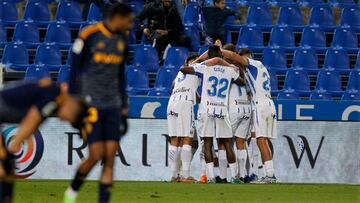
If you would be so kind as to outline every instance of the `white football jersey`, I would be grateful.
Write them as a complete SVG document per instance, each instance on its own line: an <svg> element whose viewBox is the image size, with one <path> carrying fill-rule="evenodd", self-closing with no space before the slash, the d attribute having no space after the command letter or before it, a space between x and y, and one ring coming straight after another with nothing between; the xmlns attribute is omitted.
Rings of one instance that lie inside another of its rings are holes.
<svg viewBox="0 0 360 203"><path fill-rule="evenodd" d="M207 114L222 115L228 115L229 91L232 82L239 77L239 73L235 71L235 69L231 67L220 66L216 65L217 66L211 66L197 65L193 67L197 74L202 74L203 82L202 80L202 85L201 104L205 109Z"/></svg>
<svg viewBox="0 0 360 203"><path fill-rule="evenodd" d="M251 59L248 59L249 62L248 67L246 73L246 84L250 90L252 96L252 100L255 100L265 98L271 98L271 94L270 77L269 73L265 66L259 61Z"/></svg>
<svg viewBox="0 0 360 203"><path fill-rule="evenodd" d="M180 101L190 101L194 103L196 102L196 94L198 86L199 80L197 76L195 75L187 74L183 74L180 70L179 72L174 80L174 87L169 101L173 102Z"/></svg>
<svg viewBox="0 0 360 203"><path fill-rule="evenodd" d="M234 113L239 112L239 108L244 105L250 105L250 101L248 96L247 94L246 87L244 86L239 86L236 84L232 84L230 88L229 99L229 111L230 113Z"/></svg>

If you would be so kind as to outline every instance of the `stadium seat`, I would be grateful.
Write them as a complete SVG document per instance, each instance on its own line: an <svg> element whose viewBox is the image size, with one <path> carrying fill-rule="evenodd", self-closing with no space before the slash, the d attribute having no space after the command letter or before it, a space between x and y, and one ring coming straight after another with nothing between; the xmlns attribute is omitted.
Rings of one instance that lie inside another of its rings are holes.
<svg viewBox="0 0 360 203"><path fill-rule="evenodd" d="M263 49L264 47L264 41L262 31L260 27L256 26L244 26L244 27L240 29L240 33L238 37L237 44L237 48L247 48L247 47L251 49Z"/></svg>
<svg viewBox="0 0 360 203"><path fill-rule="evenodd" d="M287 59L285 54L283 50L274 48L265 48L263 52L262 58L262 62L264 66L272 70L281 71L285 73L287 70Z"/></svg>
<svg viewBox="0 0 360 203"><path fill-rule="evenodd" d="M5 24L0 23L0 46L1 48L5 46L7 43L7 31L4 25Z"/></svg>
<svg viewBox="0 0 360 203"><path fill-rule="evenodd" d="M241 30L239 29L243 26L240 24L238 24L235 22L236 18L235 16L228 16L226 22L226 28L231 31L236 31Z"/></svg>
<svg viewBox="0 0 360 203"><path fill-rule="evenodd" d="M198 50L200 46L200 35L197 27L193 26L185 26L184 30L185 34L191 38L191 46L193 50Z"/></svg>
<svg viewBox="0 0 360 203"><path fill-rule="evenodd" d="M311 94L310 96L310 100L332 100L332 95L329 93L325 91L318 90L314 90Z"/></svg>
<svg viewBox="0 0 360 203"><path fill-rule="evenodd" d="M18 17L18 13L16 5L16 2L12 1L0 1L0 17L2 23L6 25L14 26L15 24L19 22Z"/></svg>
<svg viewBox="0 0 360 203"><path fill-rule="evenodd" d="M191 5L187 5L184 12L183 21L184 25L189 26L197 26L199 18L198 13L198 7L195 5L189 4Z"/></svg>
<svg viewBox="0 0 360 203"><path fill-rule="evenodd" d="M58 21L66 22L69 23L70 26L74 27L78 27L83 23L85 23L82 20L82 12L79 3L78 3L74 1L67 1L65 2L60 2L58 6L55 19Z"/></svg>
<svg viewBox="0 0 360 203"><path fill-rule="evenodd" d="M350 28L345 28L339 27L335 29L335 30L332 43L332 46L336 48L345 48L349 51L347 52L357 52L358 50L358 40L356 32L352 29Z"/></svg>
<svg viewBox="0 0 360 203"><path fill-rule="evenodd" d="M347 86L347 90L354 91L354 90L356 91L360 91L360 69L355 69L351 71L349 77Z"/></svg>
<svg viewBox="0 0 360 203"><path fill-rule="evenodd" d="M37 81L41 79L50 77L50 73L49 72L46 68L45 66L37 65L32 65L27 68L26 71L24 79L28 81Z"/></svg>
<svg viewBox="0 0 360 203"><path fill-rule="evenodd" d="M360 101L360 91L346 91L342 96L341 100L346 101Z"/></svg>
<svg viewBox="0 0 360 203"><path fill-rule="evenodd" d="M147 71L152 72L156 72L159 68L159 63L158 65L159 58L158 54L155 48L151 46L148 46L144 45L146 46L141 46L136 48L134 56L133 62L135 65L139 64L145 67Z"/></svg>
<svg viewBox="0 0 360 203"><path fill-rule="evenodd" d="M331 6L335 7L346 8L354 7L356 6L356 2L355 4L354 0L331 0L329 1L331 5Z"/></svg>
<svg viewBox="0 0 360 203"><path fill-rule="evenodd" d="M102 14L100 9L96 4L92 3L91 3L88 14L87 19L88 22L97 22L102 20L103 19Z"/></svg>
<svg viewBox="0 0 360 203"><path fill-rule="evenodd" d="M280 7L291 6L297 5L297 3L292 0L267 0L268 3L269 1L270 6L276 6Z"/></svg>
<svg viewBox="0 0 360 203"><path fill-rule="evenodd" d="M299 93L297 93L293 90L284 90L280 91L277 97L277 100L299 100L300 98L298 94Z"/></svg>
<svg viewBox="0 0 360 203"><path fill-rule="evenodd" d="M278 93L279 92L278 87L278 79L275 71L271 70L269 70L270 78L271 94L272 96L276 96Z"/></svg>
<svg viewBox="0 0 360 203"><path fill-rule="evenodd" d="M297 68L303 68L308 71L311 72L316 72L316 74L319 69L318 68L318 58L316 54L315 50L311 49L300 48L295 50L292 66L292 67Z"/></svg>
<svg viewBox="0 0 360 203"><path fill-rule="evenodd" d="M309 47L313 48L317 50L325 50L326 48L326 37L325 33L321 28L311 27L305 27L303 30L301 39L300 44L300 46L305 47Z"/></svg>
<svg viewBox="0 0 360 203"><path fill-rule="evenodd" d="M127 90L131 92L133 90L136 95L139 94L147 94L150 89L149 86L149 79L147 74L144 68L140 68L139 66L134 66L134 67L126 69L127 86Z"/></svg>
<svg viewBox="0 0 360 203"><path fill-rule="evenodd" d="M301 6L305 7L309 7L320 6L325 5L324 0L300 0L299 3Z"/></svg>
<svg viewBox="0 0 360 203"><path fill-rule="evenodd" d="M58 47L54 45L48 44L43 44L39 45L36 52L35 61L34 63L37 64L41 65L45 65L48 67L49 71L58 71L61 67L62 66L61 61L61 53Z"/></svg>
<svg viewBox="0 0 360 203"><path fill-rule="evenodd" d="M141 11L142 11L144 6L143 3L144 2L138 1L129 1L128 3L132 9L132 11L133 11L135 15L139 15Z"/></svg>
<svg viewBox="0 0 360 203"><path fill-rule="evenodd" d="M201 55L208 50L208 46L202 46L204 47L200 47L198 51L198 54ZM359 66L360 68L360 64L359 62Z"/></svg>
<svg viewBox="0 0 360 203"><path fill-rule="evenodd" d="M355 66L355 68L360 69L360 49L357 55L357 58Z"/></svg>
<svg viewBox="0 0 360 203"><path fill-rule="evenodd" d="M160 97L166 97L170 96L170 95L169 91L165 89L161 89L155 88L156 89L151 89L148 93L147 95L149 96Z"/></svg>
<svg viewBox="0 0 360 203"><path fill-rule="evenodd" d="M70 70L69 66L64 65L66 66L62 66L59 71L57 81L59 83L67 83L69 82L70 74Z"/></svg>
<svg viewBox="0 0 360 203"><path fill-rule="evenodd" d="M72 45L71 40L71 33L69 25L65 23L61 23L57 22L58 23L52 23L48 25L47 32L45 38L45 42L48 43L53 43L61 48L63 48L67 49Z"/></svg>
<svg viewBox="0 0 360 203"><path fill-rule="evenodd" d="M45 27L50 23L51 17L49 8L47 2L35 1L28 1L26 5L24 17L24 20L29 21L35 22L39 27Z"/></svg>
<svg viewBox="0 0 360 203"><path fill-rule="evenodd" d="M300 69L292 69L288 70L285 78L284 89L290 89L294 90L300 94L302 96L308 96L310 93L310 79L308 75L307 71Z"/></svg>
<svg viewBox="0 0 360 203"><path fill-rule="evenodd" d="M18 43L22 42L23 43L28 47L33 48L37 47L40 43L39 31L37 26L36 25L36 24L28 22L20 22L16 24L13 38L13 42L18 42Z"/></svg>
<svg viewBox="0 0 360 203"><path fill-rule="evenodd" d="M169 67L173 67L177 69L181 67L185 62L185 61L189 55L189 51L186 48L182 47L169 47L165 52L165 57L164 66Z"/></svg>
<svg viewBox="0 0 360 203"><path fill-rule="evenodd" d="M2 64L4 64L6 68L10 68L16 70L20 70L25 71L27 67L29 64L29 57L28 52L26 48L23 44L11 43L10 43L5 46L3 55L2 60Z"/></svg>
<svg viewBox="0 0 360 203"><path fill-rule="evenodd" d="M324 68L332 68L340 70L342 72L343 72L347 73L350 69L349 58L347 52L343 49L328 49L328 50L325 55L324 66Z"/></svg>
<svg viewBox="0 0 360 203"><path fill-rule="evenodd" d="M341 83L342 83L340 75L338 71L337 70L329 69L324 69L320 71L319 71L316 84L316 90L323 90L327 91L335 96L341 96L342 92Z"/></svg>
<svg viewBox="0 0 360 203"><path fill-rule="evenodd" d="M345 8L342 10L341 19L341 23L339 23L343 26L350 26L358 31L360 30L360 8L358 7L355 7L351 8Z"/></svg>
<svg viewBox="0 0 360 203"><path fill-rule="evenodd" d="M283 48L287 50L293 50L295 47L295 42L294 35L292 29L285 27L276 26L273 28L272 29L270 37L269 44L270 47L279 48Z"/></svg>
<svg viewBox="0 0 360 203"><path fill-rule="evenodd" d="M173 68L165 67L166 68L161 68L158 70L156 78L154 87L160 89L166 89L169 91L171 90L173 82L178 72L177 70Z"/></svg>
<svg viewBox="0 0 360 203"><path fill-rule="evenodd" d="M248 11L246 23L249 25L256 25L260 26L264 28L271 28L272 26L272 18L268 5L257 5L255 6L250 6L248 9Z"/></svg>
<svg viewBox="0 0 360 203"><path fill-rule="evenodd" d="M280 8L279 14L277 22L278 25L286 25L290 26L295 29L302 29L304 25L304 22L302 14L299 6L286 6Z"/></svg>
<svg viewBox="0 0 360 203"><path fill-rule="evenodd" d="M313 8L312 7L309 21L309 25L322 27L323 28L327 30L330 29L334 29L335 27L334 16L332 11L330 7L326 6L318 6Z"/></svg>

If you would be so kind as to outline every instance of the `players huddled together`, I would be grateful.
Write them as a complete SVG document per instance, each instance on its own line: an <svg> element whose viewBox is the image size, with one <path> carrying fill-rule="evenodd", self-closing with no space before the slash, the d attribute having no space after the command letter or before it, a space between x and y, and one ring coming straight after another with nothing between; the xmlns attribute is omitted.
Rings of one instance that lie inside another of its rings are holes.
<svg viewBox="0 0 360 203"><path fill-rule="evenodd" d="M171 182L193 183L198 181L190 175L190 165L197 146L193 144L199 134L200 140L200 183L228 183L228 177L227 172L230 167L230 183L275 183L276 180L269 140L277 137L275 106L271 98L270 79L269 73L261 62L253 59L251 51L245 48L236 53L236 45L228 44L223 46L218 39L213 46L209 46L207 51L200 56L192 56L188 58L173 82L173 90L168 103L167 116L170 140L169 153L169 166L171 173ZM195 125L194 105L198 104L197 125ZM259 178L259 166L263 166L263 177ZM215 140L218 146L213 146Z"/></svg>

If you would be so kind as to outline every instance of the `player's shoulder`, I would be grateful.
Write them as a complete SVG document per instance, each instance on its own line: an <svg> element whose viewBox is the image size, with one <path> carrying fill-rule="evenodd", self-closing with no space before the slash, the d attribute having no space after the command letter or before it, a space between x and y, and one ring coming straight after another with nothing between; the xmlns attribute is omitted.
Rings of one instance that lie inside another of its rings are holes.
<svg viewBox="0 0 360 203"><path fill-rule="evenodd" d="M258 60L251 59L247 59L249 60L249 64L257 67L263 66L262 62Z"/></svg>
<svg viewBox="0 0 360 203"><path fill-rule="evenodd" d="M85 40L90 37L90 36L95 34L101 32L101 27L99 25L102 23L98 23L90 25L89 25L83 28L80 32L79 37L84 40Z"/></svg>

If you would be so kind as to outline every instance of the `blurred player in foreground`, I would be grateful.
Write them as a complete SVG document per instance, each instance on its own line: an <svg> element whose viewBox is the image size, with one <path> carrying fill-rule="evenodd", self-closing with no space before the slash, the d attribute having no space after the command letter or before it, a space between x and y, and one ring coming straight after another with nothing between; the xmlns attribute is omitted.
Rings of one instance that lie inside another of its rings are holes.
<svg viewBox="0 0 360 203"><path fill-rule="evenodd" d="M80 128L85 125L84 117L88 116L86 105L86 103L76 98L70 96L56 84L52 83L50 78L44 79L39 82L24 82L11 84L5 87L0 93L0 123L20 123L18 127L17 134L10 140L4 140L0 135L0 202L5 203L12 201L13 187L13 183L15 178L13 157L12 153L19 152L22 142L31 136L46 119L51 116L58 116L61 120L68 121L75 127L79 127ZM9 143L9 147L7 150L6 147Z"/></svg>
<svg viewBox="0 0 360 203"><path fill-rule="evenodd" d="M81 31L79 38L75 41L72 49L73 53L70 76L69 93L86 98L90 101L90 108L93 115L93 123L89 128L89 132L85 138L89 146L89 152L88 156L81 164L76 172L75 176L65 193L64 199L64 203L70 203L75 202L80 188L83 184L85 179L94 166L100 161L103 162L99 185L99 191L98 202L105 203L110 201L113 179L113 171L115 156L119 148L119 143L121 136L126 133L127 126L126 119L128 111L128 100L125 88L126 84L124 73L127 49L127 35L132 27L134 17L131 9L127 4L121 3L116 3L111 6L103 22L88 26Z"/></svg>

